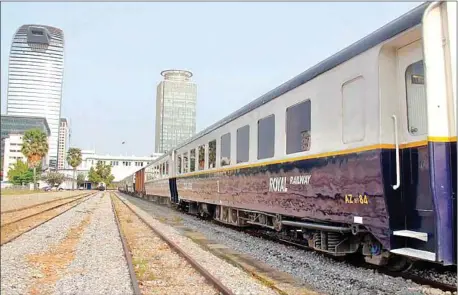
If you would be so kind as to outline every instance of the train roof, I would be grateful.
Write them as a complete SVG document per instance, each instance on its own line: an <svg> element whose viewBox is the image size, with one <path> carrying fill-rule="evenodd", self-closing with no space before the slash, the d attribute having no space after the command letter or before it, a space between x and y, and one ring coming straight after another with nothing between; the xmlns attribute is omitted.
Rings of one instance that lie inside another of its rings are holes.
<svg viewBox="0 0 458 295"><path fill-rule="evenodd" d="M286 82L274 89L254 100L250 103L203 130L187 140L179 144L174 150L178 149L205 135L226 124L246 114L251 111L276 98L298 87L356 56L385 41L404 31L409 29L421 23L423 14L430 2L425 2L410 11L387 24L372 33L340 51L295 77Z"/></svg>

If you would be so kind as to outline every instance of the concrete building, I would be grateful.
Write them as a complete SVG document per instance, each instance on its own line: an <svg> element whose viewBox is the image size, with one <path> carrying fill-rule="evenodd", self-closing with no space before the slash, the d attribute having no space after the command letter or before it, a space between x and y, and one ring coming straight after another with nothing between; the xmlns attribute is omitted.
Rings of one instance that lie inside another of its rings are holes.
<svg viewBox="0 0 458 295"><path fill-rule="evenodd" d="M167 152L178 144L196 134L196 111L197 85L190 80L192 73L188 71L180 70L168 70L161 73L164 78L157 86L156 109L155 140L155 151L161 153Z"/></svg>
<svg viewBox="0 0 458 295"><path fill-rule="evenodd" d="M2 169L5 173L2 180L8 181L7 175L9 170L18 160L22 160L23 162L27 162L27 158L22 154L21 150L23 141L22 140L22 134L11 134L7 137L2 139L2 149L3 151L2 155L3 165Z"/></svg>
<svg viewBox="0 0 458 295"><path fill-rule="evenodd" d="M28 130L35 128L40 129L47 134L48 140L51 133L46 119L38 117L27 117L3 115L1 117L1 157L2 163L0 166L1 170L0 177L2 181L7 179L7 175L9 168L16 162L18 158L25 160L25 157L21 154L22 142L22 135ZM49 159L47 155L43 161L42 167L46 168Z"/></svg>
<svg viewBox="0 0 458 295"><path fill-rule="evenodd" d="M112 166L112 173L115 177L114 182L120 181L129 175L142 168L155 159L163 155L156 153L148 157L134 156L125 156L103 155L98 155L95 151L91 150L82 150L82 157L83 161L77 168L77 173L84 173L86 177L91 167L95 168L98 161L101 161L105 164ZM70 177L73 177L73 171L71 167L67 167L69 168L58 171Z"/></svg>
<svg viewBox="0 0 458 295"><path fill-rule="evenodd" d="M69 125L67 119L61 117L60 122L59 130L58 149L58 156L57 169L59 170L67 168L66 161L66 159L68 148L70 132L69 131Z"/></svg>
<svg viewBox="0 0 458 295"><path fill-rule="evenodd" d="M64 36L62 30L53 27L41 25L23 25L16 32L13 38L9 59L8 76L7 109L8 115L45 117L51 131L49 143L49 151L50 167L57 167L59 122L61 111L62 92L64 57Z"/></svg>

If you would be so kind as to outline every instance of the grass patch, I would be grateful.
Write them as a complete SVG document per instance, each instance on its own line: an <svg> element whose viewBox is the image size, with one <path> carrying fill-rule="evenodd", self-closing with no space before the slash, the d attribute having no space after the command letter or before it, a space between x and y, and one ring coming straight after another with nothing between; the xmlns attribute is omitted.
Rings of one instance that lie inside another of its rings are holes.
<svg viewBox="0 0 458 295"><path fill-rule="evenodd" d="M136 274L139 279L143 281L151 281L156 279L154 275L150 272L148 272L148 261L144 259L140 258L135 258L137 259L133 259L132 263L133 263Z"/></svg>

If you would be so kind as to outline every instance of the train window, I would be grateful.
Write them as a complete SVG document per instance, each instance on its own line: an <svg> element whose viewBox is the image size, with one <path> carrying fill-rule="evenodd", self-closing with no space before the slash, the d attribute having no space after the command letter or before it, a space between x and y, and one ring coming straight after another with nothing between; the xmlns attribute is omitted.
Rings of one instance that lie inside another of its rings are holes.
<svg viewBox="0 0 458 295"><path fill-rule="evenodd" d="M186 151L183 155L183 173L187 173L188 171L188 166L189 168L188 163L189 165L188 160L188 154Z"/></svg>
<svg viewBox="0 0 458 295"><path fill-rule="evenodd" d="M221 137L221 147L220 166L222 167L228 165L230 165L231 159L230 160L231 140L231 134L229 133L227 133L222 136Z"/></svg>
<svg viewBox="0 0 458 295"><path fill-rule="evenodd" d="M362 76L361 76L346 82L342 86L342 142L347 143L362 141L365 136L365 80Z"/></svg>
<svg viewBox="0 0 458 295"><path fill-rule="evenodd" d="M305 100L295 105L288 107L286 111L286 153L289 154L301 152L310 150L311 140L311 100Z"/></svg>
<svg viewBox="0 0 458 295"><path fill-rule="evenodd" d="M236 161L237 163L241 163L249 161L249 136L250 130L249 125L247 125L238 129L237 128L236 149Z"/></svg>
<svg viewBox="0 0 458 295"><path fill-rule="evenodd" d="M168 172L169 169L169 165L167 161L165 164L165 173L168 177L169 171Z"/></svg>
<svg viewBox="0 0 458 295"><path fill-rule="evenodd" d="M217 167L216 166L216 140L214 140L209 142L209 160L208 158L209 164L209 169Z"/></svg>
<svg viewBox="0 0 458 295"><path fill-rule="evenodd" d="M407 108L407 113L408 129L409 133L416 136L427 134L427 105L425 88L424 83L424 70L423 59L408 66L405 75L406 90Z"/></svg>
<svg viewBox="0 0 458 295"><path fill-rule="evenodd" d="M177 174L181 174L182 172L182 159L181 155L178 155L177 160Z"/></svg>
<svg viewBox="0 0 458 295"><path fill-rule="evenodd" d="M196 153L195 155L196 150L194 149L193 148L190 152L190 172L194 172L195 170L195 161L196 159L195 160Z"/></svg>
<svg viewBox="0 0 458 295"><path fill-rule="evenodd" d="M205 145L201 145L200 147L199 145L199 152L198 156L199 164L199 170L204 170L205 168Z"/></svg>
<svg viewBox="0 0 458 295"><path fill-rule="evenodd" d="M270 158L274 156L275 144L275 115L271 115L266 117L262 119L258 120L258 149L257 158L260 159Z"/></svg>

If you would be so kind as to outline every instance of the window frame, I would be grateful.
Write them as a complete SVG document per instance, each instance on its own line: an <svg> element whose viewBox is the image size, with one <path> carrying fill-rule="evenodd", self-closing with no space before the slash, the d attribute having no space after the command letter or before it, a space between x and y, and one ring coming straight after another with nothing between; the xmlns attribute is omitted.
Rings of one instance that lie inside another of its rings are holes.
<svg viewBox="0 0 458 295"><path fill-rule="evenodd" d="M251 132L250 124L247 124L236 129L236 164L246 163L250 161L250 138ZM248 128L248 137L247 144L248 142L247 151L247 157L246 161L242 160L239 161L239 131L244 128Z"/></svg>
<svg viewBox="0 0 458 295"><path fill-rule="evenodd" d="M275 157L275 145L276 139L275 141L276 135L275 129L276 127L276 117L274 113L271 114L266 116L262 118L258 119L257 124L257 160L269 159ZM273 127L273 152L272 156L271 156L260 158L260 153L259 155L260 149L259 150L260 144L260 134L259 130L260 130L259 126L261 121L273 117L274 126Z"/></svg>
<svg viewBox="0 0 458 295"><path fill-rule="evenodd" d="M304 151L297 151L288 153L288 110L301 104L308 102L310 103L310 114L309 118L310 122L310 127L308 131L310 132L310 141L312 137L311 135L312 115L312 103L311 98L307 98L305 99L300 101L287 107L285 110L285 122L284 120L285 126L285 155L293 155L295 154L309 152L311 149L311 143L309 149Z"/></svg>

